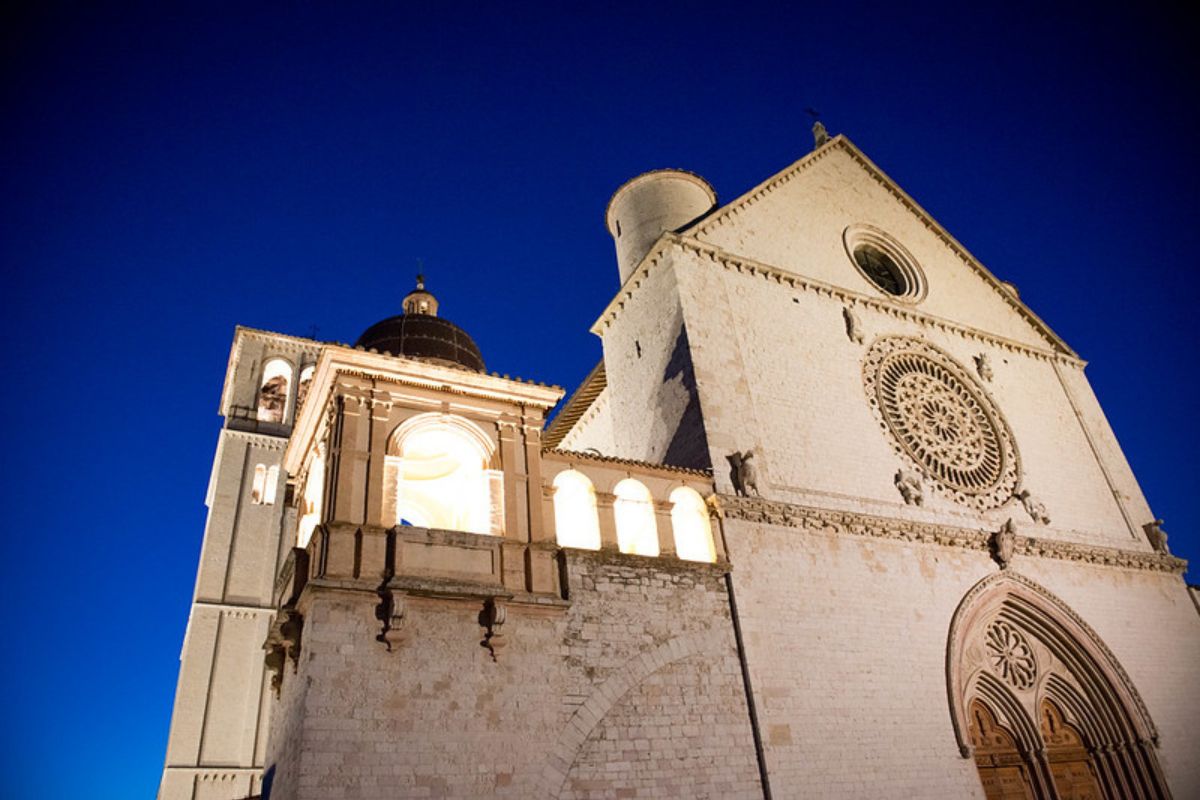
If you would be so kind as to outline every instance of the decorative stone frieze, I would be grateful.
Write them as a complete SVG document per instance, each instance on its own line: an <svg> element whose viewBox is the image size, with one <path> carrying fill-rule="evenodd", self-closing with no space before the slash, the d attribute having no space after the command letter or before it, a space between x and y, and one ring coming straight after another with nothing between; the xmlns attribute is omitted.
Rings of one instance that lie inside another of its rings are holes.
<svg viewBox="0 0 1200 800"><path fill-rule="evenodd" d="M797 504L721 494L713 505L722 517L834 534L860 536L930 544L980 551L989 551L989 532L939 524L907 521L852 512L813 508ZM1103 566L1181 574L1186 570L1188 562L1173 556L1055 541L1033 537L1017 537L1013 553L1020 555L1082 562Z"/></svg>
<svg viewBox="0 0 1200 800"><path fill-rule="evenodd" d="M1062 363L1081 369L1086 363L1038 321L1034 325L1043 332L1054 349L1039 348L983 330L920 311L908 305L862 294L728 252L711 244L676 234L664 234L659 248L647 256L637 274L643 277L659 264L668 249L673 248L697 254L724 269L760 278L801 291L805 291L869 309L885 316L914 323L926 328L952 334L968 340L987 344L997 349L1020 354L1045 362ZM640 287L640 281L629 281L629 289L611 303L593 325L591 331L599 333L611 325L623 308L625 299ZM1006 296L1010 296L1006 290L998 289ZM1025 310L1023 315L1035 319Z"/></svg>

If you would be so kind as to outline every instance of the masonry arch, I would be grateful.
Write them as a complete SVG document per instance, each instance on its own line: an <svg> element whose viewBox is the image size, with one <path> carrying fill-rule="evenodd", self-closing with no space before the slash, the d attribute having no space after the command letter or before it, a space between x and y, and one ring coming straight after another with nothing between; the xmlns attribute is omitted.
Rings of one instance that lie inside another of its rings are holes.
<svg viewBox="0 0 1200 800"><path fill-rule="evenodd" d="M1057 596L1025 577L1007 571L987 577L968 592L952 618L947 645L947 684L953 728L963 757L974 757L988 798L1017 797L1013 773L996 772L1011 753L994 758L979 749L1001 741L979 736L981 722L1010 736L1022 773L1028 775L1028 798L1170 798L1156 755L1157 731L1138 692L1119 663L1097 634Z"/></svg>
<svg viewBox="0 0 1200 800"><path fill-rule="evenodd" d="M452 414L431 412L413 416L398 426L388 439L384 468L384 518L387 523L500 535L503 531L503 492L501 471L493 467L497 448L490 437L470 420Z"/></svg>

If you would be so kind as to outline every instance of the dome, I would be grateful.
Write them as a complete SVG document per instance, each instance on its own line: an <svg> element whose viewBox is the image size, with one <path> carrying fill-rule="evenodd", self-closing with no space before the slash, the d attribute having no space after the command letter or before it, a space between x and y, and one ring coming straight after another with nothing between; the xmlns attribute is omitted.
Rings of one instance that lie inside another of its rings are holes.
<svg viewBox="0 0 1200 800"><path fill-rule="evenodd" d="M436 298L425 290L423 276L418 276L417 287L405 297L403 303L404 313L383 320L374 324L359 337L354 346L435 363L463 367L480 373L486 370L479 347L466 332L452 322L437 316L438 304Z"/></svg>

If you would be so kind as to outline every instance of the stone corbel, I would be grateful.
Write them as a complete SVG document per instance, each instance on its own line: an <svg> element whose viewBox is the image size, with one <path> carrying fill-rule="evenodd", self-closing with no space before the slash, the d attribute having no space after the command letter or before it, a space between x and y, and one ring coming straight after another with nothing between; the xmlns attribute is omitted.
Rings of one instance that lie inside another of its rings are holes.
<svg viewBox="0 0 1200 800"><path fill-rule="evenodd" d="M280 693L287 660L291 660L294 674L297 670L300 653L303 627L303 616L292 606L288 605L280 609L273 621L266 641L263 646L266 651L265 662L266 668L272 672L271 687L277 698Z"/></svg>
<svg viewBox="0 0 1200 800"><path fill-rule="evenodd" d="M479 623L485 630L484 638L480 643L482 647L488 648L494 662L497 658L497 650L501 648L506 644L506 640L501 631L506 621L507 607L503 600L496 598L490 598L485 601L483 609L479 616Z"/></svg>
<svg viewBox="0 0 1200 800"><path fill-rule="evenodd" d="M404 626L406 607L403 593L392 589L386 579L377 590L379 601L375 608L375 617L381 624L381 632L375 637L378 642L383 643L388 652L392 652L394 647L402 642L405 638Z"/></svg>

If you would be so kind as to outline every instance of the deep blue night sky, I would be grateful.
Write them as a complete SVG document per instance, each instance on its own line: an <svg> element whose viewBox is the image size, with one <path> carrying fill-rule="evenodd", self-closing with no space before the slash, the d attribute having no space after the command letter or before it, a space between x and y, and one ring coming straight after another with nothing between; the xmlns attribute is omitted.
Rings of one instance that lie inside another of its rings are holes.
<svg viewBox="0 0 1200 800"><path fill-rule="evenodd" d="M601 215L613 189L651 167L682 167L706 176L726 203L811 148L806 106L820 109L831 131L845 133L999 277L1016 282L1024 299L1091 364L1087 373L1177 555L1198 558L1196 365L1197 73L1181 21L1134 3L1114 17L1087 11L963 10L922 13L813 2L784 11L740 3L724 8L602 5L585 11L453 6L421 11L397 4L158 4L104 11L39 3L0 20L3 38L0 249L7 353L6 530L1 540L0 795L13 798L150 798L161 770L180 649L205 517L203 500L219 424L217 402L235 323L344 342L398 308L421 258L446 315L473 332L493 370L573 387L599 357L599 341L586 331L617 287L617 270Z"/></svg>

